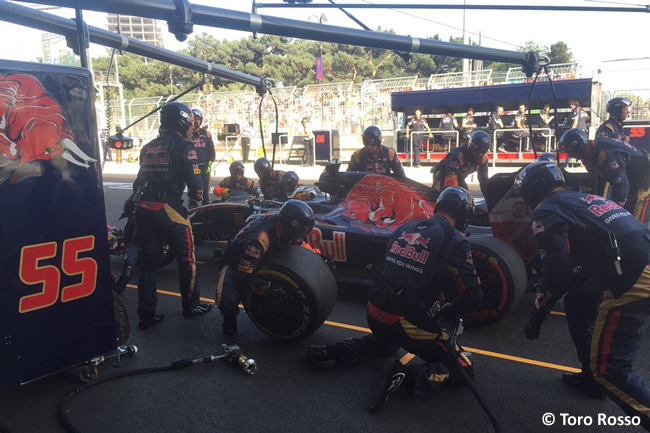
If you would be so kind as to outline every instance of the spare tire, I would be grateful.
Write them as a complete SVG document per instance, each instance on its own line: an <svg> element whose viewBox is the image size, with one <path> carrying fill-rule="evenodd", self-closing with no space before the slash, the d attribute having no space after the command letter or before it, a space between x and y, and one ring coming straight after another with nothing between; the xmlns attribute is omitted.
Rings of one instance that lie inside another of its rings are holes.
<svg viewBox="0 0 650 433"><path fill-rule="evenodd" d="M493 236L475 235L468 237L472 245L473 261L480 281L483 294L483 301L477 312L466 314L466 320L473 324L484 324L493 323L501 319L518 306L525 293L527 285L527 273L524 263L515 250L505 242Z"/></svg>
<svg viewBox="0 0 650 433"><path fill-rule="evenodd" d="M247 314L259 329L270 336L283 340L297 340L305 337L316 331L328 317L335 305L337 296L336 280L330 268L319 255L305 248L295 245L265 256L257 275L272 282L271 290L280 290L284 292L282 299L272 299L268 296L255 294L250 289L245 292L243 302Z"/></svg>

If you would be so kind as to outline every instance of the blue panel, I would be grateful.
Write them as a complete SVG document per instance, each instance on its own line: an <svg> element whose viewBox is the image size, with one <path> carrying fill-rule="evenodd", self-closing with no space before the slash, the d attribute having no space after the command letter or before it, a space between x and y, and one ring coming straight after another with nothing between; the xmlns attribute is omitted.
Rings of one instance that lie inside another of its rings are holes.
<svg viewBox="0 0 650 433"><path fill-rule="evenodd" d="M94 109L95 96L89 72L83 69L24 63L0 61L0 196L0 338L9 340L12 344L0 346L0 386L26 382L84 361L115 348L115 335L104 201L101 177L97 128ZM43 292L47 295L28 298Z"/></svg>

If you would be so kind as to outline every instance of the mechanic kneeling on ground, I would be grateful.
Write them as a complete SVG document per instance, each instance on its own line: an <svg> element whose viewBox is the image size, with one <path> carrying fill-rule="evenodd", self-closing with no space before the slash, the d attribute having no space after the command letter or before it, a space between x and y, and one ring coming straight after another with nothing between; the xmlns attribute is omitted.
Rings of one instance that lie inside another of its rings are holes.
<svg viewBox="0 0 650 433"><path fill-rule="evenodd" d="M174 250L179 268L179 283L183 310L183 314L186 318L209 312L212 304L200 303L200 293L196 276L195 250L192 230L186 209L183 205L182 195L187 183L189 197L196 201L201 201L203 193L203 181L197 161L196 150L190 140L193 134L192 113L185 104L173 102L164 105L160 111L161 135L143 147L140 154L140 169L133 186L135 193L134 197L136 226L141 242L143 261L138 287L138 300L139 328L143 330L161 322L165 316L155 314L157 304L156 289L156 280L162 258L163 242L167 241Z"/></svg>
<svg viewBox="0 0 650 433"><path fill-rule="evenodd" d="M650 389L641 376L632 369L634 359L639 351L650 322L650 231L627 211L615 203L599 196L567 191L561 169L549 162L536 162L523 169L516 177L515 184L527 205L533 210L532 227L540 253L541 271L534 313L524 329L528 339L538 338L541 325L555 303L566 293L564 301L568 326L582 366L582 373L563 375L565 383L597 398L604 390L628 415L640 417L642 426L650 431Z"/></svg>
<svg viewBox="0 0 650 433"><path fill-rule="evenodd" d="M229 169L231 176L225 177L213 191L216 197L220 197L223 202L228 199L233 191L244 191L254 197L258 197L258 188L255 182L251 179L245 177L245 166L240 161L235 161L230 165Z"/></svg>
<svg viewBox="0 0 650 433"><path fill-rule="evenodd" d="M216 294L216 302L223 315L223 333L228 336L237 332L237 322L236 318L239 313L239 304L243 296L243 292L249 289L259 294L271 297L284 295L281 289L273 290L269 281L261 279L255 274L262 262L264 255L293 244L301 245L304 239L314 226L315 222L313 210L305 203L297 200L289 200L281 208L279 213L264 215L248 223L231 242L225 250L221 259Z"/></svg>
<svg viewBox="0 0 650 433"><path fill-rule="evenodd" d="M590 172L595 172L601 179L608 184L603 195L609 198L627 210L648 227L650 227L650 211L647 207L650 203L650 157L646 151L619 140L605 137L597 138L593 141L589 141L587 135L582 130L575 128L564 133L560 140L559 147L561 151L567 152L568 156L581 160L586 169Z"/></svg>
<svg viewBox="0 0 650 433"><path fill-rule="evenodd" d="M442 307L441 314L450 317L474 311L480 306L483 297L472 259L470 243L462 234L474 210L473 199L468 191L459 187L450 187L441 194L437 201L434 216L428 219L409 222L396 229L388 243L383 269L370 290L367 317L372 334L362 338L349 339L330 345L308 347L308 357L315 362L335 360L343 364L368 356L389 356L395 354L400 347L422 358L427 364L403 366L399 360L390 361L381 391L369 402L368 411L373 412L381 408L391 394L403 384L410 395L415 396L434 389L435 385L447 382L453 385L466 383L457 365L462 365L466 373L473 379L473 367L468 357L457 346L458 364L445 343L450 338L439 326L438 317L433 317L432 308L442 291L453 300Z"/></svg>
<svg viewBox="0 0 650 433"><path fill-rule="evenodd" d="M488 179L488 151L490 147L490 137L485 131L476 131L471 136L468 144L457 147L453 149L431 170L433 173L433 183L432 188L440 193L448 187L453 186L459 186L468 190L468 188L465 178L476 171L479 182L481 191L485 198Z"/></svg>
<svg viewBox="0 0 650 433"><path fill-rule="evenodd" d="M352 155L346 171L367 172L382 174L393 174L395 177L402 178L406 177L405 173L395 150L381 144L382 140L381 130L376 126L369 126L364 131L362 136L364 148L355 151Z"/></svg>

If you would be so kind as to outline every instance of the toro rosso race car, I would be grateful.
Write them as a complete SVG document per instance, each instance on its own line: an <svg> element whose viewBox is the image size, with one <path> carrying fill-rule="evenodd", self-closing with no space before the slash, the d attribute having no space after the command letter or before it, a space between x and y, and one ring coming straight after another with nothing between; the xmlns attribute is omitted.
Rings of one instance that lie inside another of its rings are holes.
<svg viewBox="0 0 650 433"><path fill-rule="evenodd" d="M370 285L381 269L389 237L395 228L409 221L433 216L437 192L412 180L371 173L339 172L340 163L326 167L316 185L330 197L326 200L307 201L316 214L316 224L306 240L311 248L293 247L267 258L260 273L273 280L273 284L284 289L286 295L281 302L269 302L251 293L245 296L244 305L251 319L267 334L284 339L300 338L312 333L325 321L336 301L337 283ZM530 212L512 189L515 173L492 176L488 188L487 207L477 213L466 233L472 245L474 263L484 292L483 302L479 310L466 316L468 321L475 324L495 323L517 306L527 289L534 281L537 251L530 225ZM242 200L214 203L191 210L191 219L196 238L226 241L236 235L250 215L261 210ZM415 233L406 235L408 245L397 253L407 258L424 263L424 257L419 257L420 245L426 245L427 240ZM568 184L577 176L567 173ZM578 185L578 189L585 191L591 188Z"/></svg>

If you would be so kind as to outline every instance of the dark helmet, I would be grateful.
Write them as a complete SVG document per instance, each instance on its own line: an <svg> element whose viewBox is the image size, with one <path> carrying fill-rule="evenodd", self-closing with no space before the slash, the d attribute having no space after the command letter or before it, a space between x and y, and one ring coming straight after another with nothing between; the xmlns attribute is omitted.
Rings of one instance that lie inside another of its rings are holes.
<svg viewBox="0 0 650 433"><path fill-rule="evenodd" d="M200 120L199 124L201 124L203 119L203 114L201 110L197 108L193 109L192 110L192 114L193 114L195 118L199 118Z"/></svg>
<svg viewBox="0 0 650 433"><path fill-rule="evenodd" d="M254 170L260 179L265 178L271 176L272 172L272 168L270 162L266 158L262 157L255 161L254 166Z"/></svg>
<svg viewBox="0 0 650 433"><path fill-rule="evenodd" d="M234 161L230 166L229 169L231 176L235 176L235 174L239 173L243 176L245 169L244 164L238 161Z"/></svg>
<svg viewBox="0 0 650 433"><path fill-rule="evenodd" d="M537 162L542 161L546 161L551 162L555 164L557 164L557 159L555 155L551 152L544 152L537 157L535 161Z"/></svg>
<svg viewBox="0 0 650 433"><path fill-rule="evenodd" d="M192 112L187 105L179 102L173 102L163 105L160 111L160 121L161 129L175 131L185 134L190 124L192 116Z"/></svg>
<svg viewBox="0 0 650 433"><path fill-rule="evenodd" d="M282 237L289 243L293 243L300 244L314 226L315 220L313 210L304 202L292 199L286 202L280 209L278 216Z"/></svg>
<svg viewBox="0 0 650 433"><path fill-rule="evenodd" d="M381 130L376 126L368 126L364 131L362 136L363 138L363 142L364 146L373 145L377 145L375 146L381 145L381 141L382 137Z"/></svg>
<svg viewBox="0 0 650 433"><path fill-rule="evenodd" d="M624 106L631 106L632 104L631 100L627 98L623 97L619 97L611 99L607 102L606 111L611 115L618 117L620 117Z"/></svg>
<svg viewBox="0 0 650 433"><path fill-rule="evenodd" d="M588 142L587 134L579 128L574 128L565 132L560 139L559 146L560 151L565 152L571 157L580 158L585 154Z"/></svg>
<svg viewBox="0 0 650 433"><path fill-rule="evenodd" d="M484 154L489 150L490 146L490 136L484 131L475 131L471 136L468 146L470 150L478 152Z"/></svg>
<svg viewBox="0 0 650 433"><path fill-rule="evenodd" d="M293 171L287 171L281 176L279 181L282 191L287 192L293 192L297 187L299 182L299 178L297 174Z"/></svg>
<svg viewBox="0 0 650 433"><path fill-rule="evenodd" d="M456 186L452 186L447 188L441 193L436 202L435 213L444 213L448 214L456 219L455 228L460 231L464 231L466 228L470 219L474 212L474 201L472 196L469 191L461 187Z"/></svg>
<svg viewBox="0 0 650 433"><path fill-rule="evenodd" d="M535 162L525 167L522 171L518 173L515 179L515 190L519 192L528 206L534 210L544 198L556 187L561 186L565 186L565 181L562 172L558 166L548 161Z"/></svg>

